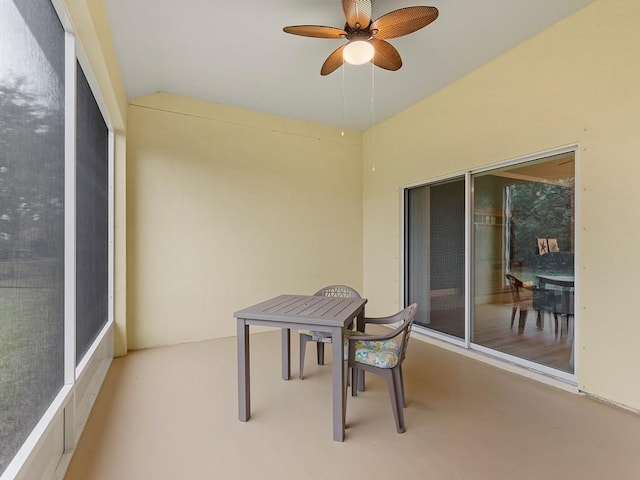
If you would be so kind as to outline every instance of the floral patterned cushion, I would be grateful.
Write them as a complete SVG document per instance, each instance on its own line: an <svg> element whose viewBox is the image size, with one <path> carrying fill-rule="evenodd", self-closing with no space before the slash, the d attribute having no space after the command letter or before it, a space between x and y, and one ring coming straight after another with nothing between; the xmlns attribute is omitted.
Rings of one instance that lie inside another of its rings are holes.
<svg viewBox="0 0 640 480"><path fill-rule="evenodd" d="M393 368L398 364L400 351L400 344L394 339L380 341L355 341L355 361L358 363L366 364L381 368ZM348 351L348 341L345 339L345 360L347 359ZM350 334L355 336L364 334L360 332L354 331Z"/></svg>

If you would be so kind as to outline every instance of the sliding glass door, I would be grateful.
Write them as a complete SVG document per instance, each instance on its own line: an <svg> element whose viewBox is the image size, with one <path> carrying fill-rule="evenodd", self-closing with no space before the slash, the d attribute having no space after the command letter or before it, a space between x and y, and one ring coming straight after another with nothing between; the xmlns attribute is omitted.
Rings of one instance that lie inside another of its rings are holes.
<svg viewBox="0 0 640 480"><path fill-rule="evenodd" d="M457 178L449 181L407 189L405 199L407 216L406 221L407 230L405 252L405 263L406 305L417 302L420 307L416 315L416 324L436 332L461 339L465 337L465 178Z"/></svg>
<svg viewBox="0 0 640 480"><path fill-rule="evenodd" d="M471 341L475 344L512 356L565 372L573 373L572 353L574 325L574 227L575 223L574 152L568 152L544 159L489 171L473 175L473 307Z"/></svg>
<svg viewBox="0 0 640 480"><path fill-rule="evenodd" d="M405 304L416 302L420 305L415 325L426 333L570 380L573 374L573 346L575 325L574 304L575 200L575 151L568 150L554 155L468 174L469 184L461 177L405 189ZM464 208L468 197L470 206Z"/></svg>

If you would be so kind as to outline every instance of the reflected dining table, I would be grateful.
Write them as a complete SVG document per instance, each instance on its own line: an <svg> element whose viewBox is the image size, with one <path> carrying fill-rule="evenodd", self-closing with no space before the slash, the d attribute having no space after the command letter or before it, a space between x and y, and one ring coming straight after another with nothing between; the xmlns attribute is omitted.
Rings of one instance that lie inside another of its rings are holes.
<svg viewBox="0 0 640 480"><path fill-rule="evenodd" d="M564 288L574 288L575 278L573 275L557 275L537 274L536 278L540 287L544 288L547 284L554 285Z"/></svg>
<svg viewBox="0 0 640 480"><path fill-rule="evenodd" d="M571 293L574 289L575 281L575 277L572 275L557 275L537 274L536 277L539 288L544 289L549 285L561 291L562 298L562 302L559 307L559 310L554 312L567 316L573 314L574 308L571 298Z"/></svg>
<svg viewBox="0 0 640 480"><path fill-rule="evenodd" d="M569 316L574 315L575 307L571 298L571 293L575 286L575 275L556 275L538 274L536 277L539 288L545 289L548 284L559 288L562 292L562 302L559 311L554 312L566 316L566 322L567 334L569 327ZM569 361L571 369L573 369L574 363L575 343L572 339L572 347ZM562 323L561 325L561 334L562 332Z"/></svg>
<svg viewBox="0 0 640 480"><path fill-rule="evenodd" d="M234 316L237 320L238 401L239 421L249 421L251 415L250 398L250 346L249 325L255 325L281 328L282 358L282 378L286 380L290 379L290 329L312 330L330 332L332 337L332 391L333 413L333 441L344 441L346 406L346 375L343 357L344 327L364 318L364 309L367 299L357 298L325 297L298 295L281 295L235 312Z"/></svg>

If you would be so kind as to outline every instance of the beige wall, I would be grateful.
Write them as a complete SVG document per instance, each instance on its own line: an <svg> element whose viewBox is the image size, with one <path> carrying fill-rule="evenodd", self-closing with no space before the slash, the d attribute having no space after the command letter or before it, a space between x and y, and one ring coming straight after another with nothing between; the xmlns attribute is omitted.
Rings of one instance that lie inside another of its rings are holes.
<svg viewBox="0 0 640 480"><path fill-rule="evenodd" d="M116 354L126 353L127 335L132 348L234 334L233 310L282 291L307 292L327 283L342 282L358 286L369 299L368 313L381 315L400 307L401 186L573 143L578 143L578 258L577 373L579 388L608 400L640 410L640 388L634 374L640 358L636 344L640 329L632 303L640 257L635 248L640 242L640 226L634 220L634 208L640 204L637 127L640 123L640 66L635 46L640 44L640 5L636 0L601 0L365 134L364 156L359 135L348 131L345 139L332 129L164 95L146 97L129 106L132 136L127 129L127 105L101 0L63 0L100 88L116 132ZM125 149L133 160L127 168Z"/></svg>
<svg viewBox="0 0 640 480"><path fill-rule="evenodd" d="M157 94L133 100L129 106L127 151L128 259L128 347L135 349L236 334L233 312L281 293L312 293L326 284L343 283L362 288L362 135L347 131L344 137L335 129L164 94Z"/></svg>
<svg viewBox="0 0 640 480"><path fill-rule="evenodd" d="M640 189L636 186L640 175L640 60L637 47L640 43L640 3L636 0L600 0L365 134L364 177L364 294L369 297L370 311L392 311L400 305L400 191L402 186L570 144L579 143L577 168L577 331L576 372L580 390L635 409L640 409L640 385L637 381L637 367L640 363L640 323L634 300L638 285L640 230L636 212L640 204Z"/></svg>

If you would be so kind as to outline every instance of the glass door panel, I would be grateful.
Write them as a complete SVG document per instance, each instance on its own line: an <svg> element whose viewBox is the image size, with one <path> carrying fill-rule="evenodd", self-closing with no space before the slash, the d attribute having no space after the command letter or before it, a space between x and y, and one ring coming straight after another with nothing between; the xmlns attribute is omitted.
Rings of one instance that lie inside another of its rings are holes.
<svg viewBox="0 0 640 480"><path fill-rule="evenodd" d="M415 321L417 325L461 339L465 339L465 182L464 177L450 181L417 187L406 190L405 248L406 256L405 272L406 304L416 302L419 306Z"/></svg>
<svg viewBox="0 0 640 480"><path fill-rule="evenodd" d="M506 354L573 374L574 302L574 234L575 218L574 151L543 159L473 175L473 306L471 342Z"/></svg>

